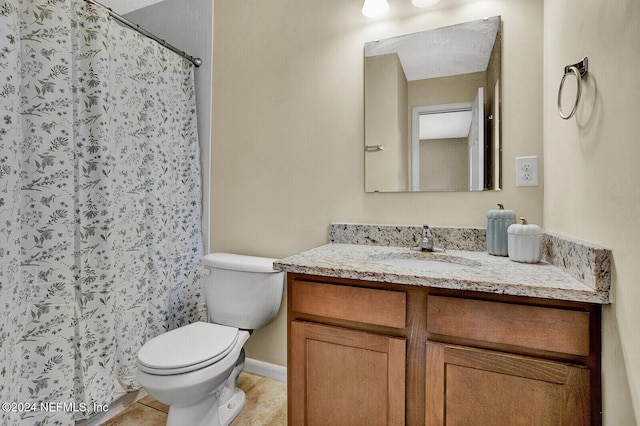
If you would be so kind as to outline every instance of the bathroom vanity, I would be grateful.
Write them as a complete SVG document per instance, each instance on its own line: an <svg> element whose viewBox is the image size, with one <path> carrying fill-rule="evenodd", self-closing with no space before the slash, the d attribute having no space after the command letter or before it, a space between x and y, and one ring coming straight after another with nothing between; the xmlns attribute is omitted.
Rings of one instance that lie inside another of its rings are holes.
<svg viewBox="0 0 640 426"><path fill-rule="evenodd" d="M331 243L276 262L274 267L287 271L288 297L288 344L289 424L443 425L448 424L559 424L585 425L601 423L600 358L600 305L609 302L609 289L593 288L552 263L522 264L478 251L451 250L443 254L414 252L402 247ZM602 271L597 271L596 286L602 287Z"/></svg>

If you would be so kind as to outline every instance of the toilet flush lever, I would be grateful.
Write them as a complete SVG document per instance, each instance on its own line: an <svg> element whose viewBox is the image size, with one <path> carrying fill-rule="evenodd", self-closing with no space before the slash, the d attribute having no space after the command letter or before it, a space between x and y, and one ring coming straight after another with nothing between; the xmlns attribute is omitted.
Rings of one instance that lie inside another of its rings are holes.
<svg viewBox="0 0 640 426"><path fill-rule="evenodd" d="M207 276L211 274L211 272L209 268L205 267L203 267L202 270L202 274L203 276Z"/></svg>

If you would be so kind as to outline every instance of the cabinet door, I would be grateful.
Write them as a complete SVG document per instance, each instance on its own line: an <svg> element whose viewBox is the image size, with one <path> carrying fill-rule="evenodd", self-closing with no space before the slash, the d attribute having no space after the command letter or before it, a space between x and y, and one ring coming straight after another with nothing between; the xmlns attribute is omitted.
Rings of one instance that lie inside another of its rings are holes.
<svg viewBox="0 0 640 426"><path fill-rule="evenodd" d="M292 321L290 325L290 332L289 425L300 425L403 425L405 416L405 368L406 346L405 339L306 322Z"/></svg>
<svg viewBox="0 0 640 426"><path fill-rule="evenodd" d="M583 367L528 357L429 342L427 346L426 393L426 425L590 425L589 370Z"/></svg>

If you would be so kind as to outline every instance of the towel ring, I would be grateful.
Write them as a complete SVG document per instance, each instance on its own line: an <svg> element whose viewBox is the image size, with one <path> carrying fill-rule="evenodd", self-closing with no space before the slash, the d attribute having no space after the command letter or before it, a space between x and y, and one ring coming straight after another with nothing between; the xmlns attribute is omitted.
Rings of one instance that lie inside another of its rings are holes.
<svg viewBox="0 0 640 426"><path fill-rule="evenodd" d="M581 61L575 64L565 66L564 70L564 74L561 81L558 94L557 104L560 117L565 120L570 119L575 114L581 98L582 88L582 80L588 76L588 58L584 57ZM562 111L561 100L563 87L566 79L569 74L572 74L576 76L577 84L577 92L574 105L570 113L566 116Z"/></svg>

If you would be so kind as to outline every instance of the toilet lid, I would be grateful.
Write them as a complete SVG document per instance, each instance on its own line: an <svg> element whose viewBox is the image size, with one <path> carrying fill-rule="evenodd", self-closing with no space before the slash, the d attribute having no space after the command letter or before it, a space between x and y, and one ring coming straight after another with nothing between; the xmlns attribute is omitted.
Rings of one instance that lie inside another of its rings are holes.
<svg viewBox="0 0 640 426"><path fill-rule="evenodd" d="M144 344L138 353L138 363L148 370L157 370L155 374L177 374L181 372L190 371L210 365L222 358L231 350L238 338L238 328L231 327L210 323L196 322L157 336Z"/></svg>

